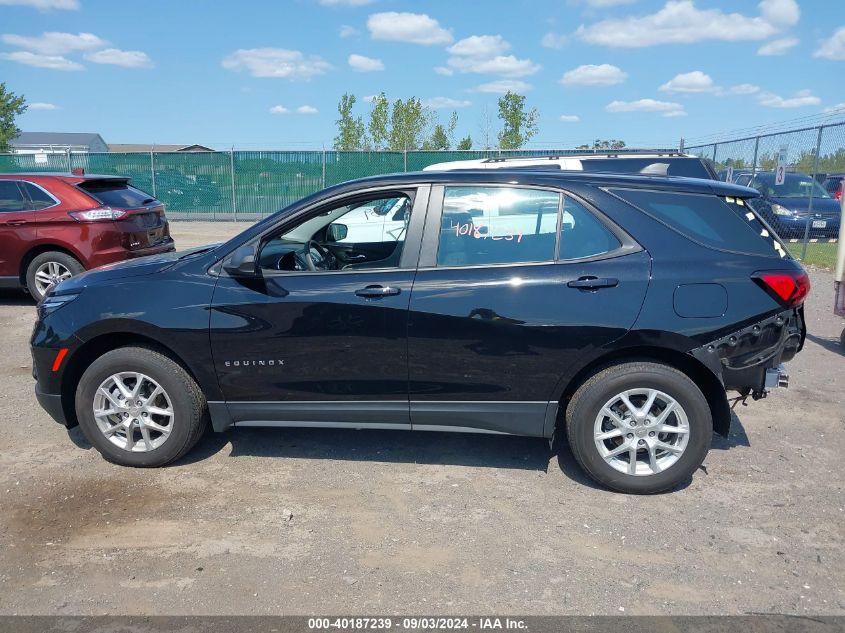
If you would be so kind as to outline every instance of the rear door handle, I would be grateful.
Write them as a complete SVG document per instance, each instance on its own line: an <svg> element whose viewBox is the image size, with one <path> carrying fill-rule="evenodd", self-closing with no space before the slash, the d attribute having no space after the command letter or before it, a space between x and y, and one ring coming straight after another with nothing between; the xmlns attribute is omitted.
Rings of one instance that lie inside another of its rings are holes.
<svg viewBox="0 0 845 633"><path fill-rule="evenodd" d="M360 297L367 298L379 298L387 296L392 296L399 295L402 289L394 287L373 285L375 286L369 286L355 291L355 294Z"/></svg>
<svg viewBox="0 0 845 633"><path fill-rule="evenodd" d="M612 278L601 278L584 276L578 279L568 282L567 286L571 288L576 288L582 290L595 290L605 288L616 287L619 283L618 279Z"/></svg>
<svg viewBox="0 0 845 633"><path fill-rule="evenodd" d="M29 222L26 220L11 220L4 223L4 224L8 226L18 226L27 224Z"/></svg>

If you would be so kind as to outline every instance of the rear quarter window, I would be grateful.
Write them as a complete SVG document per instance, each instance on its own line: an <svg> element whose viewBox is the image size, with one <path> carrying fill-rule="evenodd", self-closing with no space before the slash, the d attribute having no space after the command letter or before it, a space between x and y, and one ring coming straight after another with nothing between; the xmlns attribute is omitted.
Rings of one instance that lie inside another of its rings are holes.
<svg viewBox="0 0 845 633"><path fill-rule="evenodd" d="M753 210L740 198L724 198L714 195L642 190L631 190L613 189L612 193L679 233L696 242L716 249L754 255L788 257L787 253L775 234L764 224Z"/></svg>
<svg viewBox="0 0 845 633"><path fill-rule="evenodd" d="M77 186L104 205L119 208L139 208L157 202L152 196L123 182L95 181L84 181Z"/></svg>

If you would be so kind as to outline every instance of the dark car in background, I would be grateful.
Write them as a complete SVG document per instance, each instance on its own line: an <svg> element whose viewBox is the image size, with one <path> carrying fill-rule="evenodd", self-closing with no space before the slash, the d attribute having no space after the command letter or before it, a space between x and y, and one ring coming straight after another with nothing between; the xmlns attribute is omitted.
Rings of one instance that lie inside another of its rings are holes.
<svg viewBox="0 0 845 633"><path fill-rule="evenodd" d="M88 440L111 462L134 467L164 466L190 451L210 423L217 432L233 427L315 427L474 432L553 438L557 429L566 435L575 458L594 479L615 490L642 494L667 490L690 478L708 453L714 431L727 436L732 418L726 390L757 399L788 382L783 365L802 348L805 336L803 301L809 290L808 276L748 206L758 192L712 180L568 172L499 169L386 175L336 185L305 198L249 228L220 246L119 264L80 275L53 288L41 304L31 340L37 399L53 418L69 427L79 424ZM385 230L350 230L353 219ZM403 208L402 214L370 213L385 208Z"/></svg>
<svg viewBox="0 0 845 633"><path fill-rule="evenodd" d="M26 288L39 301L52 286L88 269L127 259L171 251L175 249L162 203L149 195L131 186L127 178L112 176L32 173L0 174L0 287Z"/></svg>
<svg viewBox="0 0 845 633"><path fill-rule="evenodd" d="M812 177L803 174L787 172L783 184L776 184L776 176L774 172L757 172L738 179L738 184L745 184L758 190L761 194L760 198L752 202L754 208L783 239L803 239L806 230L809 238L837 238L839 231L841 210L839 201L829 194L827 190Z"/></svg>

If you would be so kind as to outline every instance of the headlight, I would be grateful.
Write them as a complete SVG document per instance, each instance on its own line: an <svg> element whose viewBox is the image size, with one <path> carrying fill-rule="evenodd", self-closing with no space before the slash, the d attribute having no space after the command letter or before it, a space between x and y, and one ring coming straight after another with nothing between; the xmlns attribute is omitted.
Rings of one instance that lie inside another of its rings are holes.
<svg viewBox="0 0 845 633"><path fill-rule="evenodd" d="M772 210L775 215L781 216L796 217L797 213L783 206L776 203L773 203L771 206Z"/></svg>
<svg viewBox="0 0 845 633"><path fill-rule="evenodd" d="M43 319L57 310L66 305L78 297L80 293L63 294L48 294L41 302L38 306L38 313L39 319Z"/></svg>

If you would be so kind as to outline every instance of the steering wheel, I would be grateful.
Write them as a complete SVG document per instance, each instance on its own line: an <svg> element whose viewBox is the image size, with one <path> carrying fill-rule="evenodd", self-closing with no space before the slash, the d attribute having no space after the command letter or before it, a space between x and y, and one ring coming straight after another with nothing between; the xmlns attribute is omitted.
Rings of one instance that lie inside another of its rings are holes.
<svg viewBox="0 0 845 633"><path fill-rule="evenodd" d="M331 256L328 250L315 240L308 240L299 254L300 254L308 269L308 270L313 272L318 270L311 253L312 248L318 252L324 263L328 264L331 260Z"/></svg>

